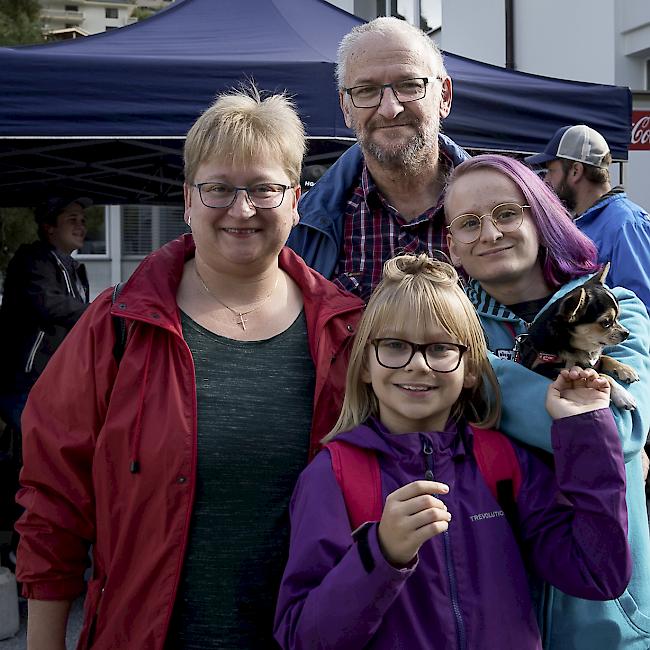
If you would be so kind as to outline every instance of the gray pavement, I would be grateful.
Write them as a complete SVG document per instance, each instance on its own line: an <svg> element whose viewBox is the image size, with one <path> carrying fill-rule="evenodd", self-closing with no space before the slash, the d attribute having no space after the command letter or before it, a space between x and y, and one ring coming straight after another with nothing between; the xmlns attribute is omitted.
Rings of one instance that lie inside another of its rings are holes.
<svg viewBox="0 0 650 650"><path fill-rule="evenodd" d="M73 603L68 621L66 645L68 650L74 650L81 630L83 610L83 598L79 598ZM26 600L21 599L19 603L21 627L17 635L13 638L0 641L0 650L26 650L26 630L27 604Z"/></svg>

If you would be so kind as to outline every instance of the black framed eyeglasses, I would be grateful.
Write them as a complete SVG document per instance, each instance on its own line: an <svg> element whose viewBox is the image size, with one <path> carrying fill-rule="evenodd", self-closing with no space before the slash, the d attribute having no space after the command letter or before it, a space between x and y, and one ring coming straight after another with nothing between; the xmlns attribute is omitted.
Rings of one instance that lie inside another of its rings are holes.
<svg viewBox="0 0 650 650"><path fill-rule="evenodd" d="M419 344L396 338L376 338L369 342L374 346L377 361L381 366L391 369L398 369L407 366L417 352L421 352L428 367L433 371L443 373L453 372L459 367L463 354L468 350L467 346L460 344L445 342L432 342L424 344Z"/></svg>
<svg viewBox="0 0 650 650"><path fill-rule="evenodd" d="M367 85L361 85L343 89L345 93L349 95L353 104L357 108L372 108L380 105L385 91L389 87L399 103L406 103L423 99L426 95L427 89L427 85L438 80L442 80L441 75L436 77L425 77L411 78L387 84Z"/></svg>
<svg viewBox="0 0 650 650"><path fill-rule="evenodd" d="M206 207L215 208L228 208L235 202L238 192L244 191L250 204L256 208L266 209L279 207L283 201L286 191L290 186L277 183L263 183L254 185L250 187L237 187L225 183L209 182L203 182L192 185L198 189L201 201Z"/></svg>
<svg viewBox="0 0 650 650"><path fill-rule="evenodd" d="M483 219L488 217L499 232L504 233L516 231L523 224L524 209L532 207L528 205L520 205L516 203L503 203L495 206L489 214L479 215L469 213L460 215L454 218L446 228L454 240L460 243L470 244L478 240L482 229Z"/></svg>

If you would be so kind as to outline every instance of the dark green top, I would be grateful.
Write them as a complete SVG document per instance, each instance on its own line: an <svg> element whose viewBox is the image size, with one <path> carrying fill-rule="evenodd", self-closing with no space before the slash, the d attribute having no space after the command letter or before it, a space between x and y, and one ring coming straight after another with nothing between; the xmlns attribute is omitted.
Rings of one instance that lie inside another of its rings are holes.
<svg viewBox="0 0 650 650"><path fill-rule="evenodd" d="M196 493L186 557L167 642L169 650L218 648L251 650L277 647L272 639L272 624L277 594L288 550L288 503L299 474L307 463L314 394L315 372L308 345L304 313L284 332L268 340L245 342L233 340L211 333L181 312L183 335L194 357L198 408L198 449Z"/></svg>

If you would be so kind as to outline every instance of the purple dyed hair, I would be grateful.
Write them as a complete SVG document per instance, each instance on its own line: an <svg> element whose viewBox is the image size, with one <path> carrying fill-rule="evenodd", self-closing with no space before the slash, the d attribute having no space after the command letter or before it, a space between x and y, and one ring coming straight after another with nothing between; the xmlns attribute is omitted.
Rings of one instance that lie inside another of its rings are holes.
<svg viewBox="0 0 650 650"><path fill-rule="evenodd" d="M557 288L575 278L598 270L597 250L593 242L577 228L572 219L554 192L529 168L515 159L503 155L485 154L468 159L454 170L449 181L449 187L459 178L472 171L479 169L492 169L503 174L512 180L525 196L539 239L544 279L551 288Z"/></svg>

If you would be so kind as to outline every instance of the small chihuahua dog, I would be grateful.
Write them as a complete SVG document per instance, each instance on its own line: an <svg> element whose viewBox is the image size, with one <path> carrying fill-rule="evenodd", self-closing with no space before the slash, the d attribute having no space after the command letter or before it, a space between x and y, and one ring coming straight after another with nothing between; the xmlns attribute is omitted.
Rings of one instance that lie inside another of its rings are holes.
<svg viewBox="0 0 650 650"><path fill-rule="evenodd" d="M609 261L601 271L543 311L531 326L527 334L519 338L519 358L522 364L546 376L555 377L561 368L576 366L585 368L592 367L599 371L613 373L622 381L629 383L639 380L639 376L633 368L601 353L603 348L619 344L627 338L630 333L618 322L619 306L613 294L604 284L609 268ZM616 406L630 410L636 408L636 403L631 394L610 376L604 374L611 386L611 398Z"/></svg>

